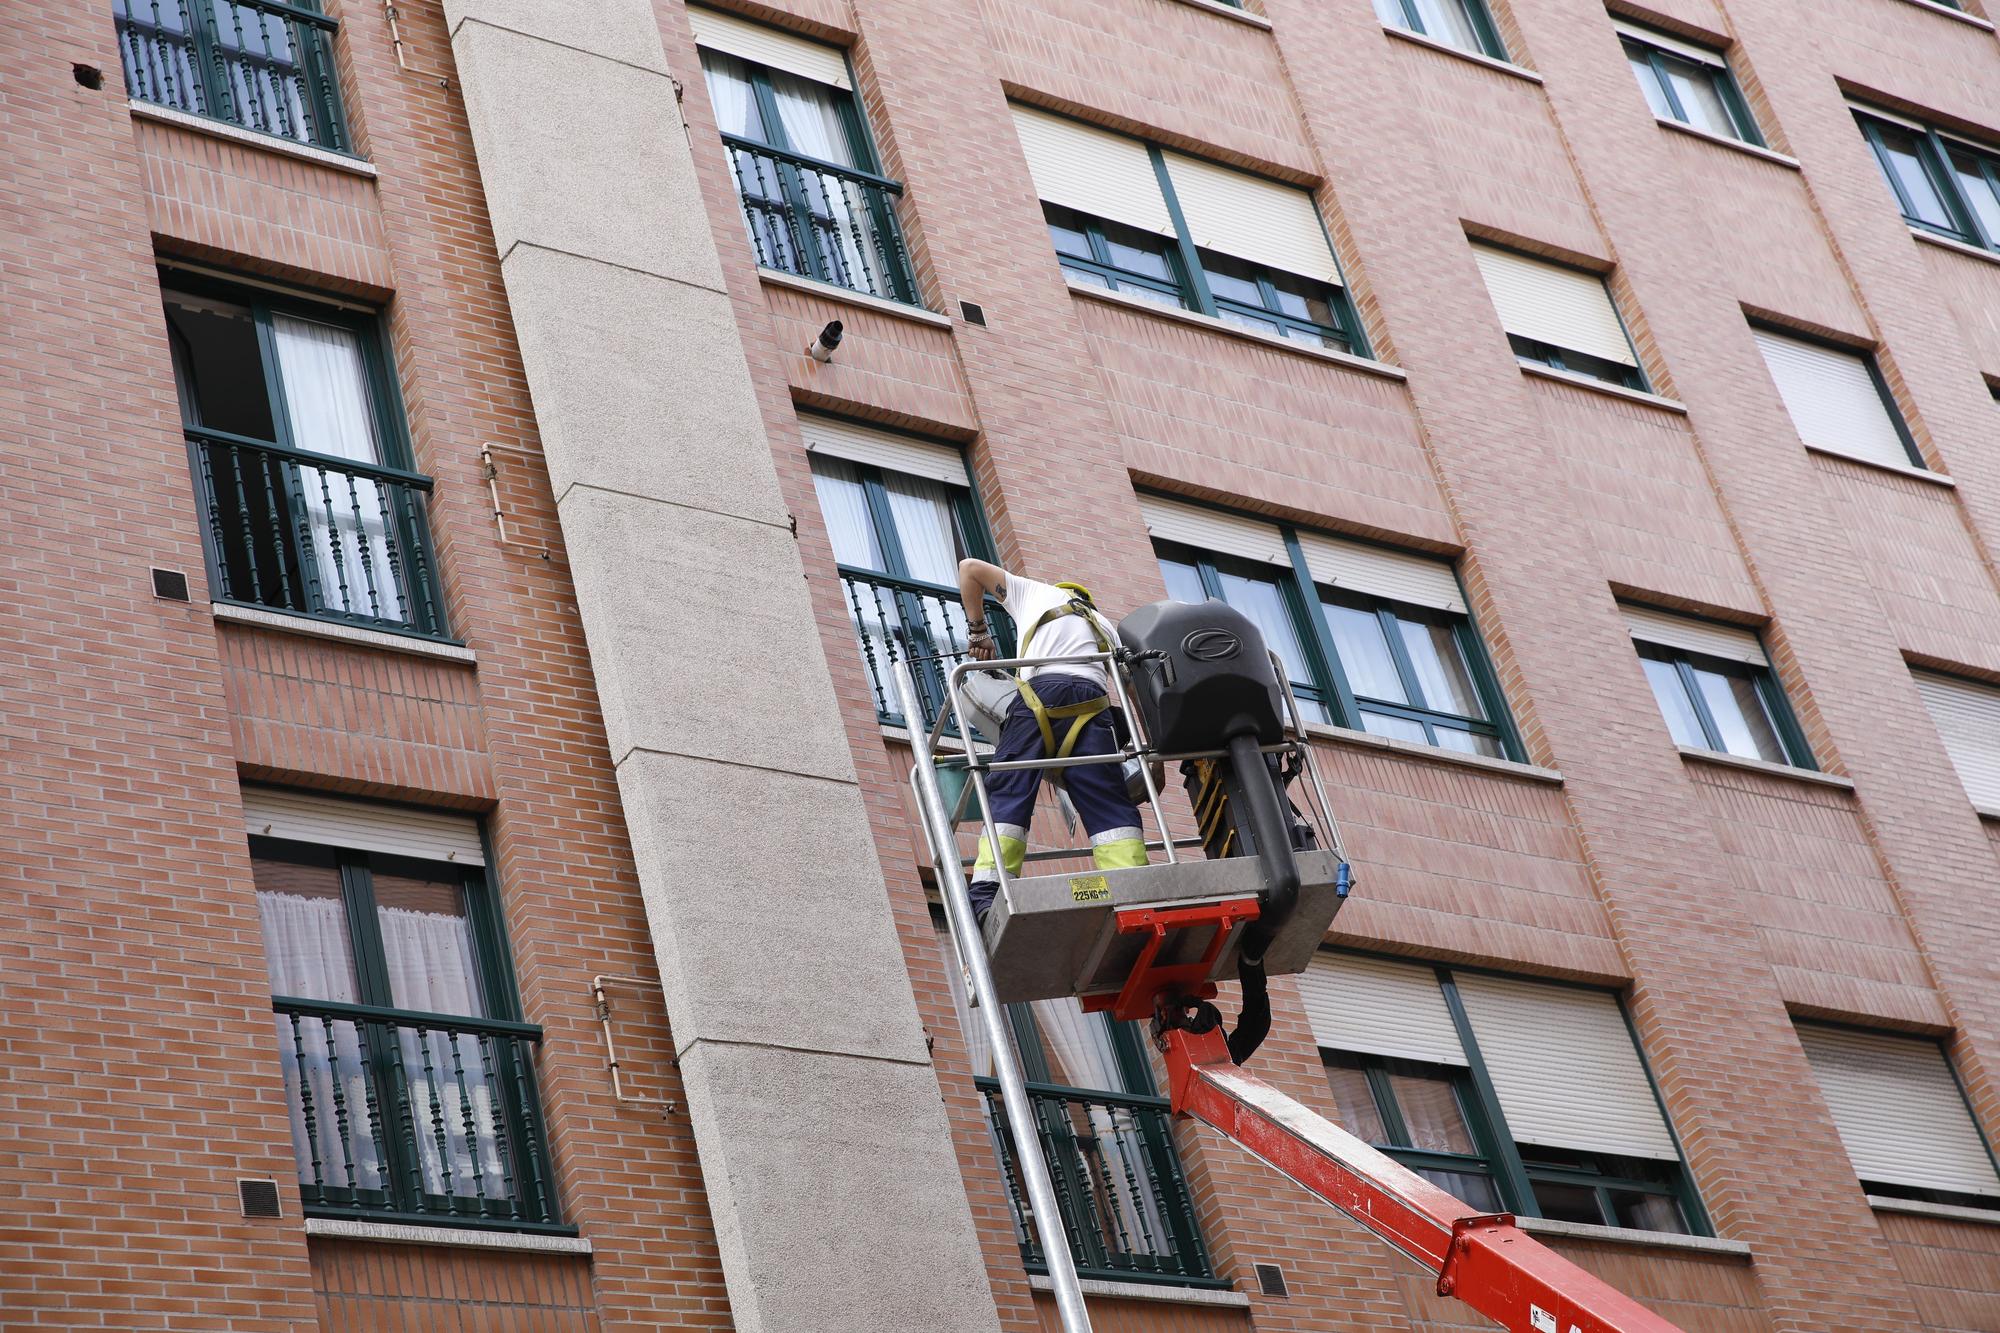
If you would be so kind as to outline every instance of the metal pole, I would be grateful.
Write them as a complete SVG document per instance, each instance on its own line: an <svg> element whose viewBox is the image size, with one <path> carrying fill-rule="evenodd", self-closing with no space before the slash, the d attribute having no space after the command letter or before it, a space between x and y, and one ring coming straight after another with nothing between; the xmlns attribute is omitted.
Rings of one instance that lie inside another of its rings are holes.
<svg viewBox="0 0 2000 1333"><path fill-rule="evenodd" d="M928 745L914 755L912 780L956 950L970 978L978 1023L982 1023L1002 1093L1003 1105L1014 1132L1015 1150L1065 1333L1091 1333L1091 1325L1033 1113L1002 1008L999 1003L949 821L946 817ZM904 718L915 719L923 716L906 664L897 661L893 669Z"/></svg>

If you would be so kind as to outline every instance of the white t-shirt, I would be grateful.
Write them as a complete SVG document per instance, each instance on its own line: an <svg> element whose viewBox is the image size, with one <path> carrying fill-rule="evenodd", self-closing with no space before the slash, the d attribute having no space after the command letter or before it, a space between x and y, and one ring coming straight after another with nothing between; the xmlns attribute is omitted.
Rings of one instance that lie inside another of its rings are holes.
<svg viewBox="0 0 2000 1333"><path fill-rule="evenodd" d="M1071 591L1008 573L1003 602L1016 627L1018 653L1025 656L1045 657L1098 652L1101 646L1084 615L1065 615L1050 620L1027 642L1030 631L1046 611L1068 605L1076 597ZM1019 674L1026 679L1040 674L1072 675L1094 680L1100 688L1109 689L1103 665L1094 662L1025 668ZM1116 646L1116 632L1100 617L1095 617L1106 641Z"/></svg>

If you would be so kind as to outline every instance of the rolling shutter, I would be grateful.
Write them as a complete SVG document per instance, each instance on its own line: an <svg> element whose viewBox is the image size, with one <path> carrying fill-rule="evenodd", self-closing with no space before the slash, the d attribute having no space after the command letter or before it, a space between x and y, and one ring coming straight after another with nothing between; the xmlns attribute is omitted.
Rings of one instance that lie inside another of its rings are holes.
<svg viewBox="0 0 2000 1333"><path fill-rule="evenodd" d="M1405 604L1465 614L1468 610L1450 564L1400 551L1301 532L1299 538L1309 572L1316 583L1366 594Z"/></svg>
<svg viewBox="0 0 2000 1333"><path fill-rule="evenodd" d="M802 413L798 419L808 451L967 488L972 484L960 450L840 420Z"/></svg>
<svg viewBox="0 0 2000 1333"><path fill-rule="evenodd" d="M1428 966L1396 963L1350 955L1321 953L1298 979L1301 998L1317 1044L1325 1048L1462 1067L1468 1063L1434 971Z"/></svg>
<svg viewBox="0 0 2000 1333"><path fill-rule="evenodd" d="M1972 804L1982 809L2000 811L2000 689L1929 672L1913 671L1915 683Z"/></svg>
<svg viewBox="0 0 2000 1333"><path fill-rule="evenodd" d="M1017 132L1041 200L1166 236L1175 234L1149 153L1142 142L1017 104L1012 107Z"/></svg>
<svg viewBox="0 0 2000 1333"><path fill-rule="evenodd" d="M1148 531L1154 539L1179 543L1207 552L1231 555L1254 561L1289 567L1290 559L1281 531L1275 526L1219 511L1143 495L1138 498Z"/></svg>
<svg viewBox="0 0 2000 1333"><path fill-rule="evenodd" d="M1802 442L1810 446L1880 464L1907 469L1913 465L1896 420L1878 387L1866 356L1754 328L1754 337Z"/></svg>
<svg viewBox="0 0 2000 1333"><path fill-rule="evenodd" d="M2000 1198L2000 1180L1941 1048L1927 1040L1806 1025L1798 1027L1800 1039L1858 1177L1865 1181Z"/></svg>
<svg viewBox="0 0 2000 1333"><path fill-rule="evenodd" d="M1619 18L1613 14L1612 23L1617 32L1643 45L1678 55L1687 60L1712 67L1726 67L1726 60L1720 52Z"/></svg>
<svg viewBox="0 0 2000 1333"><path fill-rule="evenodd" d="M1767 668L1769 661L1757 634L1749 630L1676 615L1636 605L1621 604L1620 609L1635 640Z"/></svg>
<svg viewBox="0 0 2000 1333"><path fill-rule="evenodd" d="M1459 972L1455 982L1513 1139L1518 1143L1659 1160L1678 1160L1678 1155L1616 998L1608 993Z"/></svg>
<svg viewBox="0 0 2000 1333"><path fill-rule="evenodd" d="M478 821L471 817L365 801L343 799L278 788L246 787L242 790L247 834L464 865L485 865Z"/></svg>
<svg viewBox="0 0 2000 1333"><path fill-rule="evenodd" d="M1605 283L1598 275L1475 242L1472 249L1506 333L1624 365L1636 367L1636 360Z"/></svg>
<svg viewBox="0 0 2000 1333"><path fill-rule="evenodd" d="M716 11L690 6L687 11L699 47L736 56L749 62L845 90L852 90L844 53L841 49Z"/></svg>
<svg viewBox="0 0 2000 1333"><path fill-rule="evenodd" d="M1343 281L1310 193L1174 152L1164 152L1167 171L1191 237L1201 247L1282 271L1336 284Z"/></svg>

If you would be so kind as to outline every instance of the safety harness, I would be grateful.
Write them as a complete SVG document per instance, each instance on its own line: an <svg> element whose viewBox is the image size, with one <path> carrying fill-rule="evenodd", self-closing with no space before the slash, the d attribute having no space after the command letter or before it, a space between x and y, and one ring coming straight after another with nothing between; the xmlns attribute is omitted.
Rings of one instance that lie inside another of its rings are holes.
<svg viewBox="0 0 2000 1333"><path fill-rule="evenodd" d="M1074 704L1051 706L1044 704L1027 679L1023 677L1017 680L1018 689L1039 727L1046 756L1068 759L1088 722L1109 708L1108 694ZM1110 641L1098 619L1084 599L1076 598L1063 605L1051 608L1035 621L1023 639L1020 651L1023 657L1031 656L1031 645L1036 634L1045 624L1072 615L1083 616L1090 628L1099 652L1112 652ZM1059 745L1055 738L1055 723L1067 720L1070 724Z"/></svg>

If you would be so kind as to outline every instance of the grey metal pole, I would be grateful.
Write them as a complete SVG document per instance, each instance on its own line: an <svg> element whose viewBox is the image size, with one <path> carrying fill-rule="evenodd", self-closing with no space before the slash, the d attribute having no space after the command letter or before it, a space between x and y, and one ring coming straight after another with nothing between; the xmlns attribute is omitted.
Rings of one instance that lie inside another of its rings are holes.
<svg viewBox="0 0 2000 1333"><path fill-rule="evenodd" d="M961 863L926 742L917 741L918 730L912 726L913 748L921 744L914 757L912 783L924 824L926 841L935 865L955 948L971 980L978 1022L984 1027L1008 1120L1014 1131L1015 1156L1020 1168L1065 1333L1091 1333L1091 1325L1033 1113L1002 1008L999 1004ZM900 660L893 667L903 716L913 722L923 716L911 676Z"/></svg>

